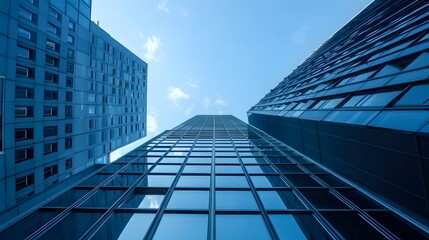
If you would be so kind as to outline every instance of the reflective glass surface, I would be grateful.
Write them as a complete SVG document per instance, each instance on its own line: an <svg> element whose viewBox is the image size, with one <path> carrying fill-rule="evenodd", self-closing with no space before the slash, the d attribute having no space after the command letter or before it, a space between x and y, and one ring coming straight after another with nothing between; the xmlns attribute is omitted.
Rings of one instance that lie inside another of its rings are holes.
<svg viewBox="0 0 429 240"><path fill-rule="evenodd" d="M265 225L264 221L260 215L216 215L216 235L217 239L229 239L233 240L240 239L246 239L250 240L253 239L257 240L264 239L270 239L270 236Z"/></svg>
<svg viewBox="0 0 429 240"><path fill-rule="evenodd" d="M196 214L164 214L158 227L156 231L153 239L178 239L188 240L193 239L197 240L202 239L207 239L208 215Z"/></svg>

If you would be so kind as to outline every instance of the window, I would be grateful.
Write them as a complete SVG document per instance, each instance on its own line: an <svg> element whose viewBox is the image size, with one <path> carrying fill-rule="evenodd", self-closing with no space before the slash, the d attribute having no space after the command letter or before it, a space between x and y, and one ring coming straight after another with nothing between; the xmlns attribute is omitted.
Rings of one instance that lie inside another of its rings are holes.
<svg viewBox="0 0 429 240"><path fill-rule="evenodd" d="M66 101L68 102L72 102L73 100L73 92L69 91L66 91Z"/></svg>
<svg viewBox="0 0 429 240"><path fill-rule="evenodd" d="M58 172L58 165L52 165L54 166L46 167L44 169L44 179L46 179L57 174Z"/></svg>
<svg viewBox="0 0 429 240"><path fill-rule="evenodd" d="M429 84L424 84L426 85L420 85L414 86L394 105L396 106L425 105L429 105Z"/></svg>
<svg viewBox="0 0 429 240"><path fill-rule="evenodd" d="M72 168L72 159L70 158L71 159L66 159L65 162L65 169L67 170L71 168Z"/></svg>
<svg viewBox="0 0 429 240"><path fill-rule="evenodd" d="M30 69L26 67L20 66L16 66L16 76L19 77L30 77Z"/></svg>
<svg viewBox="0 0 429 240"><path fill-rule="evenodd" d="M47 31L56 35L59 35L59 28L50 22L48 22L47 27Z"/></svg>
<svg viewBox="0 0 429 240"><path fill-rule="evenodd" d="M58 83L59 74L58 76L58 74L54 74L50 72L45 72L45 81L47 82L54 83Z"/></svg>
<svg viewBox="0 0 429 240"><path fill-rule="evenodd" d="M15 88L15 98L27 98L31 99L34 98L34 89L25 87L17 86Z"/></svg>
<svg viewBox="0 0 429 240"><path fill-rule="evenodd" d="M44 100L58 100L58 92L56 91L48 90L44 90Z"/></svg>
<svg viewBox="0 0 429 240"><path fill-rule="evenodd" d="M67 77L66 80L66 87L73 87L73 78L71 77Z"/></svg>
<svg viewBox="0 0 429 240"><path fill-rule="evenodd" d="M32 117L33 115L33 107L29 106L15 106L15 117L19 118L20 117Z"/></svg>
<svg viewBox="0 0 429 240"><path fill-rule="evenodd" d="M65 149L68 149L72 148L72 138L71 137L67 137L66 139L65 137Z"/></svg>
<svg viewBox="0 0 429 240"><path fill-rule="evenodd" d="M33 139L33 128L16 128L15 131L15 141L19 141L24 140Z"/></svg>
<svg viewBox="0 0 429 240"><path fill-rule="evenodd" d="M55 57L48 55L46 55L45 62L48 65L58 67L59 65L59 59Z"/></svg>
<svg viewBox="0 0 429 240"><path fill-rule="evenodd" d="M16 191L18 191L27 187L34 184L34 174L29 174L29 175L22 177L16 178Z"/></svg>
<svg viewBox="0 0 429 240"><path fill-rule="evenodd" d="M45 106L44 109L44 116L57 116L58 112L58 108L57 107Z"/></svg>
<svg viewBox="0 0 429 240"><path fill-rule="evenodd" d="M45 126L43 131L44 135L44 137L56 136L57 134L57 128L58 130L57 126Z"/></svg>
<svg viewBox="0 0 429 240"><path fill-rule="evenodd" d="M74 59L74 53L75 53L73 49L68 49L68 58L70 59Z"/></svg>
<svg viewBox="0 0 429 240"><path fill-rule="evenodd" d="M46 48L50 50L57 51L58 53L59 49L59 44L52 41L48 39L46 41Z"/></svg>
<svg viewBox="0 0 429 240"><path fill-rule="evenodd" d="M68 27L70 31L76 32L75 31L76 27L76 23L72 22L73 21L69 21Z"/></svg>
<svg viewBox="0 0 429 240"><path fill-rule="evenodd" d="M65 133L72 133L72 124L65 124Z"/></svg>
<svg viewBox="0 0 429 240"><path fill-rule="evenodd" d="M69 73L73 73L74 71L74 64L70 62L68 62L67 65L67 70Z"/></svg>
<svg viewBox="0 0 429 240"><path fill-rule="evenodd" d="M57 152L57 143L47 143L45 144L44 145L44 155L46 155L52 153Z"/></svg>
<svg viewBox="0 0 429 240"><path fill-rule="evenodd" d="M65 116L68 117L72 117L72 106L65 106Z"/></svg>
<svg viewBox="0 0 429 240"><path fill-rule="evenodd" d="M19 57L29 59L33 59L33 51L25 47L18 45L17 50L17 57Z"/></svg>
<svg viewBox="0 0 429 240"><path fill-rule="evenodd" d="M16 149L15 152L15 162L18 163L27 160L32 159L34 154L33 148L26 148L24 149Z"/></svg>
<svg viewBox="0 0 429 240"><path fill-rule="evenodd" d="M75 41L75 37L71 35L68 35L67 42L70 44L74 44Z"/></svg>
<svg viewBox="0 0 429 240"><path fill-rule="evenodd" d="M19 17L20 17L27 20L31 21L33 20L33 16L32 13L25 9L21 7L20 6L19 13Z"/></svg>
<svg viewBox="0 0 429 240"><path fill-rule="evenodd" d="M18 27L18 37L24 38L30 40L32 39L32 36L31 32L25 29L24 28Z"/></svg>
<svg viewBox="0 0 429 240"><path fill-rule="evenodd" d="M58 12L57 11L50 7L49 10L49 16L58 20L60 20L60 16Z"/></svg>

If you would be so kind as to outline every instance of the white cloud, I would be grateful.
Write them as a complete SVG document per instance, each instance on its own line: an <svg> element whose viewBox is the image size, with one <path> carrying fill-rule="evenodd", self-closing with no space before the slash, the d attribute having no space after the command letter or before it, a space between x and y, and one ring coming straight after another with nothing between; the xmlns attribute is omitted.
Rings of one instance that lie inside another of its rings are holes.
<svg viewBox="0 0 429 240"><path fill-rule="evenodd" d="M214 103L214 104L219 106L223 106L227 104L223 99L222 97L218 96Z"/></svg>
<svg viewBox="0 0 429 240"><path fill-rule="evenodd" d="M169 13L169 8L167 7L167 3L165 2L161 2L163 3L158 4L158 6L157 6L159 10L166 12L164 13Z"/></svg>
<svg viewBox="0 0 429 240"><path fill-rule="evenodd" d="M307 40L307 32L308 32L306 27L302 27L296 31L292 34L292 40L295 42L299 44L304 44Z"/></svg>
<svg viewBox="0 0 429 240"><path fill-rule="evenodd" d="M158 126L157 120L155 116L151 114L148 114L147 117L147 131L150 132L155 132L157 130Z"/></svg>
<svg viewBox="0 0 429 240"><path fill-rule="evenodd" d="M188 97L190 96L181 89L177 87L169 87L168 90L168 98L173 101L177 108L181 109L178 103L181 100L190 98Z"/></svg>
<svg viewBox="0 0 429 240"><path fill-rule="evenodd" d="M187 82L187 85L191 88L198 88L199 86L199 84L195 81L193 79L189 79Z"/></svg>
<svg viewBox="0 0 429 240"><path fill-rule="evenodd" d="M154 60L160 62L162 61L163 55L158 55L157 53L162 44L161 45L161 41L160 37L153 35L149 37L148 37L146 41L143 45L143 47L146 51L144 55L147 60L149 61ZM139 34L140 38L144 38L143 34L141 33Z"/></svg>
<svg viewBox="0 0 429 240"><path fill-rule="evenodd" d="M203 108L206 109L208 108L211 102L209 98L206 96L203 101Z"/></svg>

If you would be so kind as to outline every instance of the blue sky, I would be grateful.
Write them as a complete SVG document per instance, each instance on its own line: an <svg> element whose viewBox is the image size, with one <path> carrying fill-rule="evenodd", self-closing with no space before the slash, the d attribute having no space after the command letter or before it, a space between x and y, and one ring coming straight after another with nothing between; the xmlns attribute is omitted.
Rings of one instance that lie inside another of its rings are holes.
<svg viewBox="0 0 429 240"><path fill-rule="evenodd" d="M148 73L148 120L147 127L149 136L134 145L141 144L165 130L175 126L197 114L231 114L247 122L246 111L256 103L304 60L336 31L372 1L368 0L273 0L269 1L255 0L179 0L174 1L154 0L92 0L92 20L96 22L113 37L149 64ZM121 150L112 155L112 160L125 151Z"/></svg>

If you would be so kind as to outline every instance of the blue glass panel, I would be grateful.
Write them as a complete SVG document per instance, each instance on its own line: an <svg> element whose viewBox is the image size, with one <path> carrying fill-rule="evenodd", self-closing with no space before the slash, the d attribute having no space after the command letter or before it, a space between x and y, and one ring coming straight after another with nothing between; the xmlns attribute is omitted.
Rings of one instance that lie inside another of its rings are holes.
<svg viewBox="0 0 429 240"><path fill-rule="evenodd" d="M410 111L412 110L405 111L396 111L383 111L367 125L384 128L390 128L409 131L416 131L420 129L429 119L429 111L425 110L417 111Z"/></svg>
<svg viewBox="0 0 429 240"><path fill-rule="evenodd" d="M429 84L424 84L426 85L420 85L412 87L395 105L397 106L418 105L428 105L429 103Z"/></svg>
<svg viewBox="0 0 429 240"><path fill-rule="evenodd" d="M273 176L252 176L250 177L252 181L254 186L257 188L264 188L283 187L288 187L287 185L279 176L275 175Z"/></svg>
<svg viewBox="0 0 429 240"><path fill-rule="evenodd" d="M251 240L253 239L257 240L264 239L271 239L266 226L261 216L259 215L216 215L216 238L225 240L232 239L230 240L242 239Z"/></svg>
<svg viewBox="0 0 429 240"><path fill-rule="evenodd" d="M140 194L136 194L135 192L123 205L122 203L121 208L141 208L158 209L165 195Z"/></svg>
<svg viewBox="0 0 429 240"><path fill-rule="evenodd" d="M60 197L49 203L47 206L54 207L67 207L69 206L78 200L91 190L84 190L76 189L72 189Z"/></svg>
<svg viewBox="0 0 429 240"><path fill-rule="evenodd" d="M149 175L138 185L141 187L170 187L175 177L176 176L164 175Z"/></svg>
<svg viewBox="0 0 429 240"><path fill-rule="evenodd" d="M207 239L208 217L207 215L197 214L164 214L158 227L156 231L153 239L175 239L192 240Z"/></svg>
<svg viewBox="0 0 429 240"><path fill-rule="evenodd" d="M209 191L189 191L175 190L168 203L167 208L170 209L204 209L202 210L208 209L209 201Z"/></svg>
<svg viewBox="0 0 429 240"><path fill-rule="evenodd" d="M265 209L270 210L276 210L297 209L305 209L304 205L302 203L296 196L292 191L258 191L258 194L261 199Z"/></svg>
<svg viewBox="0 0 429 240"><path fill-rule="evenodd" d="M179 170L181 166L182 165L158 165L150 172L155 173L177 173Z"/></svg>
<svg viewBox="0 0 429 240"><path fill-rule="evenodd" d="M267 165L250 165L246 166L246 171L247 169L248 173L273 173L275 172L273 168L271 166Z"/></svg>
<svg viewBox="0 0 429 240"><path fill-rule="evenodd" d="M239 162L238 158L217 158L216 157L215 162L219 164L219 163L222 164L238 164Z"/></svg>
<svg viewBox="0 0 429 240"><path fill-rule="evenodd" d="M109 219L102 226L97 232L92 239L119 239L123 240L127 239L143 239L155 215L156 214L146 214L138 213L134 214L128 213L115 213L109 217Z"/></svg>
<svg viewBox="0 0 429 240"><path fill-rule="evenodd" d="M250 157L242 157L241 159L244 164L261 163L261 164L268 163L266 160L266 159L260 157L256 158Z"/></svg>
<svg viewBox="0 0 429 240"><path fill-rule="evenodd" d="M188 165L184 167L183 173L211 173L211 166L209 165Z"/></svg>
<svg viewBox="0 0 429 240"><path fill-rule="evenodd" d="M339 122L352 124L356 124L365 125L375 117L379 112L380 111L333 111L323 120L326 121Z"/></svg>
<svg viewBox="0 0 429 240"><path fill-rule="evenodd" d="M360 106L367 107L383 107L390 103L400 92L401 91L395 91L391 92L379 93L371 95L368 99L360 104Z"/></svg>
<svg viewBox="0 0 429 240"><path fill-rule="evenodd" d="M185 158L177 157L164 157L161 161L160 163L173 163L182 164L184 162Z"/></svg>
<svg viewBox="0 0 429 240"><path fill-rule="evenodd" d="M251 191L216 191L215 196L216 194L216 209L241 210L258 210L258 207L254 198Z"/></svg>
<svg viewBox="0 0 429 240"><path fill-rule="evenodd" d="M207 158L209 157L205 158L201 157L202 158L196 157L190 157L187 161L187 163L200 164L210 164L212 160L212 158Z"/></svg>
<svg viewBox="0 0 429 240"><path fill-rule="evenodd" d="M179 180L176 186L179 187L204 187L209 188L210 186L210 176L188 176L182 175Z"/></svg>
<svg viewBox="0 0 429 240"><path fill-rule="evenodd" d="M280 239L330 239L327 234L317 222L310 214L303 214L289 215L281 214L277 215L273 214L269 215L270 219L273 224L277 234Z"/></svg>
<svg viewBox="0 0 429 240"><path fill-rule="evenodd" d="M249 185L245 177L243 176L216 176L216 187L227 188L249 188Z"/></svg>
<svg viewBox="0 0 429 240"><path fill-rule="evenodd" d="M215 172L218 173L233 173L242 174L244 173L240 165L236 166L216 166L215 168Z"/></svg>
<svg viewBox="0 0 429 240"><path fill-rule="evenodd" d="M71 212L63 219L59 223L55 225L46 232L40 239L58 239L59 236L65 237L68 239L80 239L83 235L102 215L102 213L91 213Z"/></svg>
<svg viewBox="0 0 429 240"><path fill-rule="evenodd" d="M109 207L121 196L122 196L125 191L121 190L98 190L98 191L80 205L78 206L81 207Z"/></svg>

